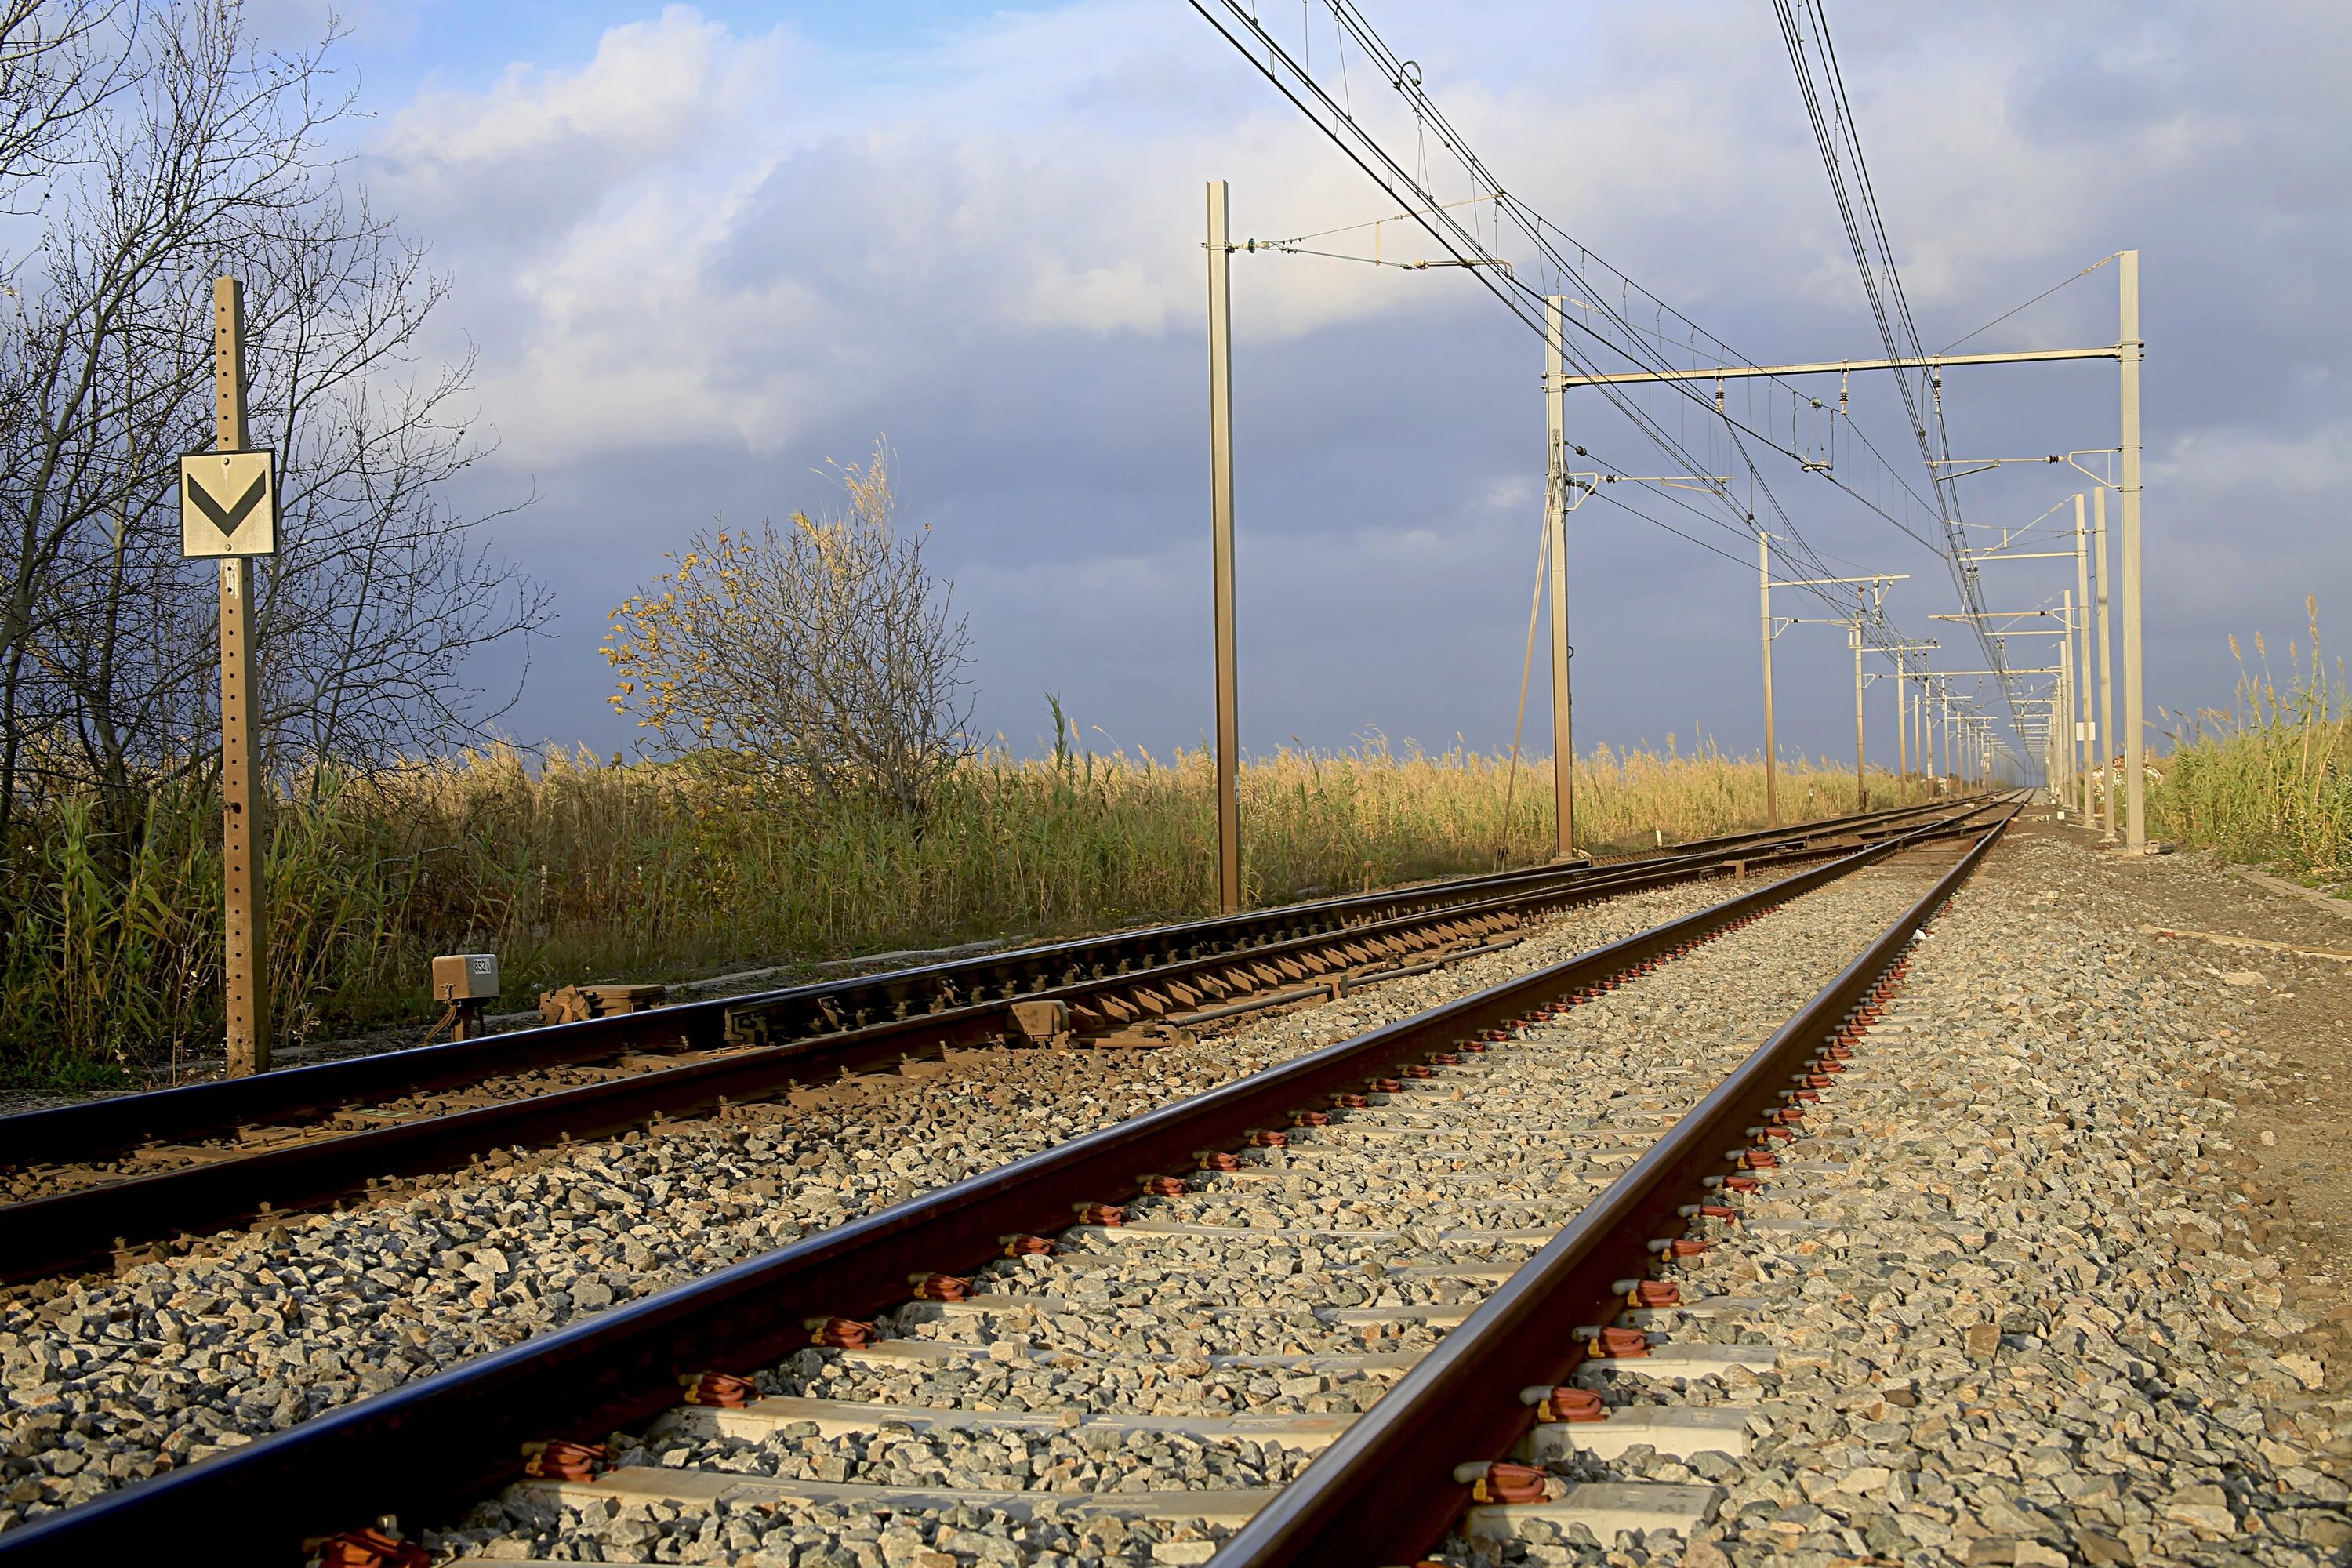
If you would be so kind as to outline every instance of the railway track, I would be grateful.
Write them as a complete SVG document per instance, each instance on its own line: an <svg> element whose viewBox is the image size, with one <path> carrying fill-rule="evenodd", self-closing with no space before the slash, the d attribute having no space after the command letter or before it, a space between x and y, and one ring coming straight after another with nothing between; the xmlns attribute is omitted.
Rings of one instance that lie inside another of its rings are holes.
<svg viewBox="0 0 2352 1568"><path fill-rule="evenodd" d="M670 1537L731 1551L867 1531L889 1563L947 1550L997 1561L1142 1544L1150 1562L1392 1563L1436 1547L1457 1519L1491 1533L1540 1519L1685 1531L1712 1506L1704 1488L1663 1483L1572 1487L1503 1461L1518 1443L1734 1454L1746 1441L1717 1413L1588 1419L1603 1402L1574 1387L1580 1368L1750 1365L1764 1351L1653 1344L1659 1326L1738 1311L1737 1301L1675 1300L1674 1264L1772 1183L1856 1032L1899 975L1904 948L1992 844L2011 808L1969 807L1969 832L1938 820L1556 963L179 1471L0 1535L0 1562L95 1562L164 1539L235 1541L248 1561L298 1560L308 1536L346 1562L398 1561L401 1550L347 1532L381 1514L450 1529L440 1548L648 1559ZM534 1477L467 1520L465 1509L515 1478L531 1444ZM590 1452L614 1427L641 1434L629 1452Z"/></svg>
<svg viewBox="0 0 2352 1568"><path fill-rule="evenodd" d="M1385 984L1517 942L1530 920L1628 894L1729 875L1765 875L1849 850L1966 807L1938 804L1711 839L1638 860L1494 874L702 1003L0 1118L0 1280L26 1280L103 1263L122 1267L186 1250L207 1232L319 1206L501 1152L603 1136L660 1118L701 1115L804 1085L997 1043L1156 1044L1249 1012L1337 997L1349 987Z"/></svg>

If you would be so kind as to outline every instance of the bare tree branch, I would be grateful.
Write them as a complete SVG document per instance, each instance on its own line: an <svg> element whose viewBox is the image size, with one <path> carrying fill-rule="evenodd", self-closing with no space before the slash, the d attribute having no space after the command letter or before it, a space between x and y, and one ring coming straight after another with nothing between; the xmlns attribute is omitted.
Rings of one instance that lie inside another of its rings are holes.
<svg viewBox="0 0 2352 1568"><path fill-rule="evenodd" d="M911 813L925 809L940 773L970 752L969 626L951 608L952 586L930 576L920 553L928 530L902 536L895 526L890 451L878 441L870 462L835 468L849 502L844 514L794 515L783 531L764 522L757 535L719 530L697 535L673 572L617 608L604 652L620 677L615 709L636 712L658 751L720 758L827 795L870 792Z"/></svg>

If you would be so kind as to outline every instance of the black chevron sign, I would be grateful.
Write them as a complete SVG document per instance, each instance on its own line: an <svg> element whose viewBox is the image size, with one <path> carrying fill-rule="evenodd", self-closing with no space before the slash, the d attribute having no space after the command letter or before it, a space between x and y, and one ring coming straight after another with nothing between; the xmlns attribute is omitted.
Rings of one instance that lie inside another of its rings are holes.
<svg viewBox="0 0 2352 1568"><path fill-rule="evenodd" d="M190 453L181 458L182 554L187 558L228 558L276 554L277 507L273 453L266 448Z"/></svg>
<svg viewBox="0 0 2352 1568"><path fill-rule="evenodd" d="M219 531L225 538L233 535L268 492L268 479L267 473L257 476L243 495L234 503L226 509L202 486L193 473L186 477L187 498Z"/></svg>

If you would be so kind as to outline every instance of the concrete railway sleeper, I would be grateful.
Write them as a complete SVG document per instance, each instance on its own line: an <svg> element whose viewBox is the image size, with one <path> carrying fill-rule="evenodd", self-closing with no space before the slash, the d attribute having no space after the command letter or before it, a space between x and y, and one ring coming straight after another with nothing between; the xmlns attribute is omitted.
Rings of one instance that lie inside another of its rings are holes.
<svg viewBox="0 0 2352 1568"><path fill-rule="evenodd" d="M1689 1203L1718 1203L1775 1168L1780 1137L1839 1063L1812 1060L1993 835L1916 899L1933 868L1889 864L1933 825L719 1272L4 1534L0 1562L95 1561L162 1539L235 1541L247 1561L298 1560L308 1537L336 1563L401 1562L408 1547L355 1532L368 1520L446 1521L520 1470L520 1490L435 1545L513 1556L517 1521L535 1538L588 1530L607 1559L681 1531L798 1542L889 1514L891 1561L936 1551L1082 1556L1116 1539L1154 1561L1203 1561L1224 1533L1247 1561L1385 1562L1437 1541L1475 1484L1517 1486L1508 1468L1461 1482L1425 1475L1433 1444L1483 1468L1543 1412L1566 1422L1591 1413L1570 1390L1525 1406L1521 1388L1563 1385L1580 1355L1632 1350L1610 1303L1673 1304L1650 1280L1659 1261L1688 1251ZM1827 971L1839 975L1756 1050L1752 1043ZM1401 1431L1420 1468L1389 1475ZM640 1453L610 1451L614 1428L641 1431ZM1144 1470L1104 1468L1112 1453L1147 1455ZM1637 1503L1688 1513L1671 1487ZM1449 1403L1500 1390L1497 1405L1469 1412ZM1808 893L1803 921L1765 915ZM889 1438L846 1442L881 1422Z"/></svg>
<svg viewBox="0 0 2352 1568"><path fill-rule="evenodd" d="M1562 880L1261 942L1244 952L1174 959L1148 969L1052 985L1012 1000L977 1000L775 1046L691 1051L647 1060L650 1070L618 1072L551 1087L520 1079L486 1087L461 1108L354 1127L343 1121L257 1135L234 1145L173 1150L178 1165L142 1175L89 1166L45 1173L33 1194L0 1208L0 1279L29 1279L108 1260L135 1261L151 1244L185 1246L210 1230L356 1195L391 1180L458 1168L489 1152L598 1137L663 1117L701 1114L850 1073L1011 1037L1045 1045L1088 1035L1099 1043L1152 1045L1252 1007L1294 1004L1480 952L1520 934L1528 918L1682 882L1811 862L1843 851L1850 836L1843 830L1794 850L1776 843L1731 857L1691 856ZM0 1121L0 1148L47 1148L79 1107ZM1972 804L1945 808L1901 836L1914 843L1979 809ZM565 1027L587 1030L662 1016L656 1013Z"/></svg>

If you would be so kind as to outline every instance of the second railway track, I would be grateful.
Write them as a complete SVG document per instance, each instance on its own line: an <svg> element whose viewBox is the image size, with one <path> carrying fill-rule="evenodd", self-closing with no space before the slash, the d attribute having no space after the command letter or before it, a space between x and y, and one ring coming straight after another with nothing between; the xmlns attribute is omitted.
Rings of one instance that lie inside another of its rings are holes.
<svg viewBox="0 0 2352 1568"><path fill-rule="evenodd" d="M771 1529L810 1532L807 1510L868 1510L1026 1552L1075 1550L1086 1518L1153 1545L1153 1561L1195 1561L1242 1519L1275 1561L1342 1561L1295 1544L1325 1539L1316 1478L1375 1463L1357 1454L1399 1400L1489 1342L1498 1308L1599 1209L1631 1205L1561 1279L1579 1321L1608 1327L1607 1297L1684 1227L1673 1203L1706 1197L1699 1179L1772 1164L1769 1110L1845 1007L1881 981L1910 933L1964 869L1922 837L1892 864L1876 849L1677 919L785 1248L0 1539L0 1557L62 1561L161 1532L232 1529L269 1498L271 1531L326 1534L382 1512L443 1521L514 1470L524 1440L594 1441L614 1425L646 1432L639 1463L589 1484L526 1489L448 1547L579 1553L684 1535L750 1549ZM643 1426L684 1374L754 1373L772 1398L740 1415L707 1407ZM1463 1500L1443 1484L1408 1500L1378 1484L1335 1516L1357 1522L1397 1511L1431 1542ZM1497 1457L1528 1417L1518 1405L1447 1427L1466 1465ZM1297 1475L1301 1453L1331 1448L1278 1503L1256 1493ZM1801 921L1764 911L1822 883ZM1676 1519L1672 1487L1624 1505ZM1107 1454L1144 1452L1143 1471L1107 1473ZM430 1455L391 1474L368 1455ZM1063 1232L1060 1258L1016 1237ZM1549 1331L1555 1374L1578 1352ZM1252 1134L1291 1122L1286 1147ZM1594 1268L1617 1271L1588 1301ZM965 1484L998 1472L1022 1485Z"/></svg>
<svg viewBox="0 0 2352 1568"><path fill-rule="evenodd" d="M664 1116L696 1115L846 1073L898 1070L905 1060L1016 1039L1134 1038L1393 980L1518 940L1528 919L1739 870L1774 875L1956 810L1938 805L1871 814L1682 846L1675 853L1598 868L1540 868L1032 949L904 971L0 1118L0 1279L26 1279L96 1263L164 1256L222 1226L320 1205L501 1152L606 1135Z"/></svg>

